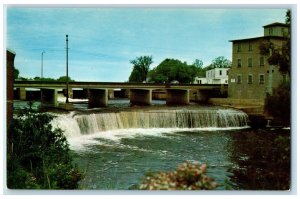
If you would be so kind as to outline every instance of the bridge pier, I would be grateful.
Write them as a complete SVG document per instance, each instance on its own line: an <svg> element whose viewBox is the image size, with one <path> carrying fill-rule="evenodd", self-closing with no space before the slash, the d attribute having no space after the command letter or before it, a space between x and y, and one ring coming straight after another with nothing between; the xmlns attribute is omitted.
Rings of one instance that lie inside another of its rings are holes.
<svg viewBox="0 0 300 199"><path fill-rule="evenodd" d="M108 91L108 95L109 99L114 99L114 90L113 89L109 89Z"/></svg>
<svg viewBox="0 0 300 199"><path fill-rule="evenodd" d="M167 89L167 93L166 102L167 105L188 105L190 100L189 93L190 93L188 89Z"/></svg>
<svg viewBox="0 0 300 199"><path fill-rule="evenodd" d="M108 90L106 89L89 89L88 92L88 101L89 107L95 107L93 108L99 107L103 107L107 106L108 102Z"/></svg>
<svg viewBox="0 0 300 199"><path fill-rule="evenodd" d="M17 95L17 97L16 98L20 100L26 100L26 89L23 87L19 88L16 89Z"/></svg>
<svg viewBox="0 0 300 199"><path fill-rule="evenodd" d="M58 106L57 95L57 89L48 89L42 88L41 91L41 102L42 106L52 107L56 107Z"/></svg>
<svg viewBox="0 0 300 199"><path fill-rule="evenodd" d="M152 90L150 89L130 89L130 95L129 93L130 103L133 105L151 105L152 99Z"/></svg>

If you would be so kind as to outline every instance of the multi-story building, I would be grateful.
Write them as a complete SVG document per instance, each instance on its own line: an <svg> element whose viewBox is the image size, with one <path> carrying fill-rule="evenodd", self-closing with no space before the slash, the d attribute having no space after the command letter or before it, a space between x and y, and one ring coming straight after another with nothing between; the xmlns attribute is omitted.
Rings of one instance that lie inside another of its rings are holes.
<svg viewBox="0 0 300 199"><path fill-rule="evenodd" d="M208 85L209 84L228 84L228 72L229 68L213 68L213 69L206 71L206 76Z"/></svg>
<svg viewBox="0 0 300 199"><path fill-rule="evenodd" d="M286 41L285 37L289 32L289 27L287 24L279 23L273 23L262 27L264 28L264 36L260 37L232 40L232 66L229 72L228 93L228 97L238 99L265 99L267 93L272 94L274 88L275 88L289 77L288 76L279 72L279 67L268 63L268 59L270 55L261 55L261 46L265 43L271 43L275 49L280 50Z"/></svg>
<svg viewBox="0 0 300 199"><path fill-rule="evenodd" d="M214 69L207 70L206 72L206 76L207 77L203 78L196 77L194 83L197 84L228 84L228 72L229 68L212 68Z"/></svg>

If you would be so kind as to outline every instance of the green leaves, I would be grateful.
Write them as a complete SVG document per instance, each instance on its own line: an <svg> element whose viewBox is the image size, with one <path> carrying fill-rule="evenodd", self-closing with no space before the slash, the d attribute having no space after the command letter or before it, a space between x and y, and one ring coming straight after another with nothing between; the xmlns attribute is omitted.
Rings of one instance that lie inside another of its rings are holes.
<svg viewBox="0 0 300 199"><path fill-rule="evenodd" d="M146 80L150 65L153 63L152 56L142 56L138 57L134 60L132 60L129 62L133 64L133 69L129 78L129 82L141 82L146 81Z"/></svg>
<svg viewBox="0 0 300 199"><path fill-rule="evenodd" d="M189 65L185 62L181 62L180 60L174 59L165 59L165 60L152 70L150 71L148 76L150 82L161 83L170 83L175 80L179 82L180 83L192 83L197 74L200 69L194 65Z"/></svg>
<svg viewBox="0 0 300 199"><path fill-rule="evenodd" d="M14 118L8 132L8 170L8 187L12 189L37 188L46 189L74 189L78 187L78 182L82 177L82 175L77 168L72 165L72 160L69 153L69 145L61 129L53 129L51 123L50 123L54 116L42 113L34 113L27 111Z"/></svg>

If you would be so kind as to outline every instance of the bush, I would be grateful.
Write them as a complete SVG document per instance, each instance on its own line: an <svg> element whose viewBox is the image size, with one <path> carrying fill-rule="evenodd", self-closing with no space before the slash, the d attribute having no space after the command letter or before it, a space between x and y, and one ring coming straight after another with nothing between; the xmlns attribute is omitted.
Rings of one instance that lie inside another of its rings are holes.
<svg viewBox="0 0 300 199"><path fill-rule="evenodd" d="M25 111L14 118L8 131L7 156L7 171L8 177L7 182L8 188L15 189L74 189L78 188L78 182L82 177L82 175L77 168L73 166L68 143L61 129L52 129L51 121L53 116L43 113L33 113L29 111Z"/></svg>
<svg viewBox="0 0 300 199"><path fill-rule="evenodd" d="M281 84L278 88L274 90L274 94L272 95L267 95L265 103L265 109L267 113L274 117L274 119L278 120L279 121L284 125L286 125L290 126L291 112L291 100L290 83L284 83L286 84Z"/></svg>
<svg viewBox="0 0 300 199"><path fill-rule="evenodd" d="M179 165L175 171L165 172L160 172L157 174L148 174L143 182L139 188L142 190L209 190L217 188L217 183L211 178L205 175L207 167L207 165L205 164L192 163L188 162Z"/></svg>

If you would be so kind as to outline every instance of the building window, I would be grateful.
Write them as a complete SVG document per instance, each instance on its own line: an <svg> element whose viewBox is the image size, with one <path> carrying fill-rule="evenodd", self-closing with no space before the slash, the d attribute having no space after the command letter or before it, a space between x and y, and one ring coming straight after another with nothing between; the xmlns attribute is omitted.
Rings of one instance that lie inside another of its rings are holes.
<svg viewBox="0 0 300 199"><path fill-rule="evenodd" d="M237 52L241 52L241 43L238 43L237 46Z"/></svg>
<svg viewBox="0 0 300 199"><path fill-rule="evenodd" d="M271 26L269 29L269 35L273 35L273 28Z"/></svg>
<svg viewBox="0 0 300 199"><path fill-rule="evenodd" d="M253 76L252 75L248 75L248 84L252 84L253 82Z"/></svg>
<svg viewBox="0 0 300 199"><path fill-rule="evenodd" d="M264 74L260 74L259 77L259 84L264 84L265 81Z"/></svg>
<svg viewBox="0 0 300 199"><path fill-rule="evenodd" d="M241 75L237 75L237 84L241 84L242 82Z"/></svg>
<svg viewBox="0 0 300 199"><path fill-rule="evenodd" d="M248 58L248 67L252 67L252 58Z"/></svg>
<svg viewBox="0 0 300 199"><path fill-rule="evenodd" d="M222 74L222 70L220 70L219 73L220 77Z"/></svg>
<svg viewBox="0 0 300 199"><path fill-rule="evenodd" d="M285 73L283 76L283 83L287 83L287 75Z"/></svg>
<svg viewBox="0 0 300 199"><path fill-rule="evenodd" d="M227 69L226 74L228 77L228 71Z"/></svg>
<svg viewBox="0 0 300 199"><path fill-rule="evenodd" d="M264 57L260 57L260 66L264 66Z"/></svg>
<svg viewBox="0 0 300 199"><path fill-rule="evenodd" d="M252 51L252 44L253 43L249 42L248 50L251 51Z"/></svg>
<svg viewBox="0 0 300 199"><path fill-rule="evenodd" d="M237 59L237 67L241 67L242 66L241 59Z"/></svg>

